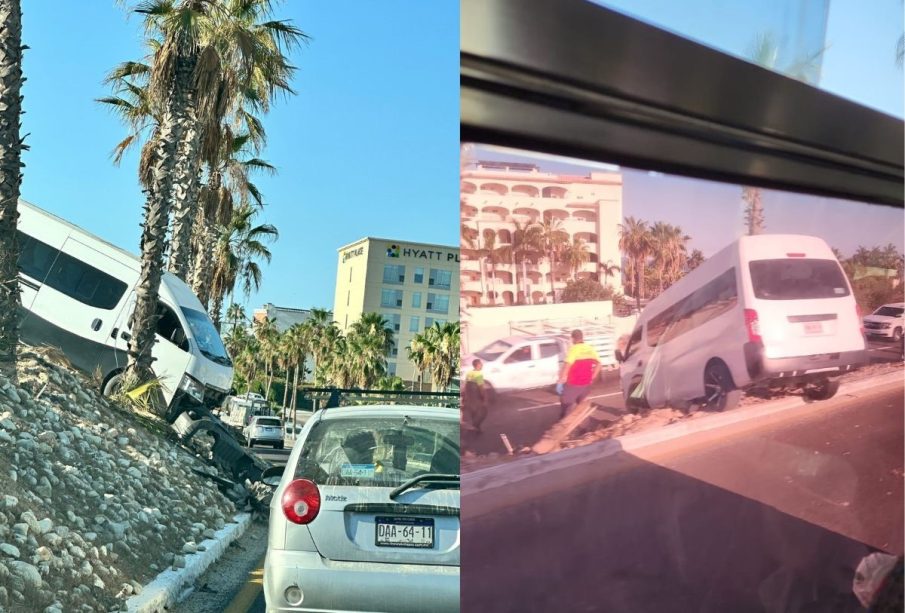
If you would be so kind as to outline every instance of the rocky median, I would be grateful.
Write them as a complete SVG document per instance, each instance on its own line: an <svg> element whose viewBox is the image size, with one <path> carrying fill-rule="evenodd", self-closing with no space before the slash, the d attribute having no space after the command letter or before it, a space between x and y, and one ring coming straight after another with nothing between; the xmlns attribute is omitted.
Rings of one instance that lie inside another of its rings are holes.
<svg viewBox="0 0 905 613"><path fill-rule="evenodd" d="M187 558L203 547L200 543L233 519L237 507L208 479L200 478L192 469L217 472L179 444L162 421L140 416L99 396L96 385L38 351L25 350L19 358L19 383L14 385L0 375L0 610L58 612L124 610L125 601L166 568L183 566Z"/></svg>

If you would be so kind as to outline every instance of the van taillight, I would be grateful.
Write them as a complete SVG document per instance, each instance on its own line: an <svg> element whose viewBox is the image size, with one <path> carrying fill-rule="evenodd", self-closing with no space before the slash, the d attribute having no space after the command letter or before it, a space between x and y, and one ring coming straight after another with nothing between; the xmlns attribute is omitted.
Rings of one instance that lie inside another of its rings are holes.
<svg viewBox="0 0 905 613"><path fill-rule="evenodd" d="M860 328L861 335L865 335L865 330L862 311L859 305L856 304L856 313Z"/></svg>
<svg viewBox="0 0 905 613"><path fill-rule="evenodd" d="M757 312L752 309L745 309L744 312L746 328L750 342L761 343L763 338L760 335L759 325Z"/></svg>
<svg viewBox="0 0 905 613"><path fill-rule="evenodd" d="M288 485L281 498L281 506L285 516L290 521L297 524L306 524L311 522L318 514L321 500L318 487L315 483L307 479L298 479L293 481Z"/></svg>

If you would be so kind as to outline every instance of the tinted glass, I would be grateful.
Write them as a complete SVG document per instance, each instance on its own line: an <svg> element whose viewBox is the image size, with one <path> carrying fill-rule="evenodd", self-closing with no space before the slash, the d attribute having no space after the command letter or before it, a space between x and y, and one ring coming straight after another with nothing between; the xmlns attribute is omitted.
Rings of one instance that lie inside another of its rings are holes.
<svg viewBox="0 0 905 613"><path fill-rule="evenodd" d="M875 315L891 317L898 317L902 316L905 309L898 307L892 307L884 306L879 309L874 313Z"/></svg>
<svg viewBox="0 0 905 613"><path fill-rule="evenodd" d="M281 424L280 420L275 418L261 418L256 421L256 425L261 426L269 426L273 427L274 426L279 427Z"/></svg>
<svg viewBox="0 0 905 613"><path fill-rule="evenodd" d="M52 247L21 232L17 232L20 251L18 265L21 272L38 281L43 282L49 271L59 251Z"/></svg>
<svg viewBox="0 0 905 613"><path fill-rule="evenodd" d="M179 320L175 313L168 307L162 304L158 304L158 309L160 313L155 333L165 340L177 346L184 351L188 350L188 344L185 333Z"/></svg>
<svg viewBox="0 0 905 613"><path fill-rule="evenodd" d="M559 348L558 344L554 343L541 343L540 346L540 354L541 358L553 357L559 355Z"/></svg>
<svg viewBox="0 0 905 613"><path fill-rule="evenodd" d="M418 475L428 473L459 474L459 424L457 420L426 419L401 415L397 418L325 419L314 426L305 441L295 472L296 478L307 478L319 484L394 487Z"/></svg>
<svg viewBox="0 0 905 613"><path fill-rule="evenodd" d="M647 342L649 346L655 346L660 342L666 342L681 335L734 308L737 303L737 293L735 269L732 268L653 318L649 321Z"/></svg>
<svg viewBox="0 0 905 613"><path fill-rule="evenodd" d="M531 350L531 346L526 346L517 349L510 355L505 359L505 363L509 364L514 363L529 361L532 359Z"/></svg>
<svg viewBox="0 0 905 613"><path fill-rule="evenodd" d="M70 297L90 306L108 310L114 308L122 297L127 287L125 283L63 252L59 252L44 281L46 285Z"/></svg>
<svg viewBox="0 0 905 613"><path fill-rule="evenodd" d="M838 263L833 260L803 259L776 259L751 261L749 266L755 297L759 299L776 300L816 299L845 297L849 295L849 290L842 271Z"/></svg>

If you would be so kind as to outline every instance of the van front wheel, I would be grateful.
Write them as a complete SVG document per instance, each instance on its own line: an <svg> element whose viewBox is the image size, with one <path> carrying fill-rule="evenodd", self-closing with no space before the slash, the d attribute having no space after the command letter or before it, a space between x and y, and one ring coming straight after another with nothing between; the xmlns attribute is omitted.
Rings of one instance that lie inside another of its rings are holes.
<svg viewBox="0 0 905 613"><path fill-rule="evenodd" d="M706 367L704 375L705 401L705 408L710 410L721 411L733 409L738 403L743 392L735 388L731 375L727 367L721 362L712 362Z"/></svg>
<svg viewBox="0 0 905 613"><path fill-rule="evenodd" d="M825 378L812 385L808 385L804 390L804 397L806 401L817 401L826 400L833 397L837 393L840 383L839 379L831 379Z"/></svg>
<svg viewBox="0 0 905 613"><path fill-rule="evenodd" d="M123 373L117 373L107 380L102 389L102 395L105 397L110 397L121 391L123 377Z"/></svg>

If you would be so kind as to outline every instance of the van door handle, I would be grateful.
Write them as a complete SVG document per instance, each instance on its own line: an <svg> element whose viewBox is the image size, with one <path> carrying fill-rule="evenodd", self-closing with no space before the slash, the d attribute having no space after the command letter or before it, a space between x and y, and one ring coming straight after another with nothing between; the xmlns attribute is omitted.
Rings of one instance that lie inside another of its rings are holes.
<svg viewBox="0 0 905 613"><path fill-rule="evenodd" d="M119 329L115 327L112 331L110 337L115 339L117 336Z"/></svg>
<svg viewBox="0 0 905 613"><path fill-rule="evenodd" d="M128 342L131 338L131 335L125 331L121 331L120 338Z"/></svg>
<svg viewBox="0 0 905 613"><path fill-rule="evenodd" d="M92 321L91 325L91 329L94 331L98 331L100 328L102 324L102 320L98 318L96 318Z"/></svg>

